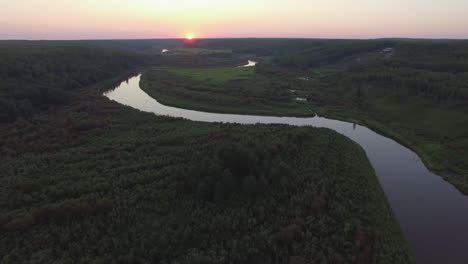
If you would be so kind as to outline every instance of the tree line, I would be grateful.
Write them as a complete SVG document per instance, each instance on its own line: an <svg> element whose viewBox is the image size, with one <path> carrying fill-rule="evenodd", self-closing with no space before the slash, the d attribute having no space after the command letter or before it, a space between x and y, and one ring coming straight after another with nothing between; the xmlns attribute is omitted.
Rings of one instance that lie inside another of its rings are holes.
<svg viewBox="0 0 468 264"><path fill-rule="evenodd" d="M24 44L12 45L0 45L0 77L2 81L0 85L0 122L11 122L20 117L25 118L31 117L36 111L55 105L65 104L69 102L70 91L107 79L145 64L148 60L141 55L137 55L125 52L106 49L81 46L74 44L48 44L28 45Z"/></svg>

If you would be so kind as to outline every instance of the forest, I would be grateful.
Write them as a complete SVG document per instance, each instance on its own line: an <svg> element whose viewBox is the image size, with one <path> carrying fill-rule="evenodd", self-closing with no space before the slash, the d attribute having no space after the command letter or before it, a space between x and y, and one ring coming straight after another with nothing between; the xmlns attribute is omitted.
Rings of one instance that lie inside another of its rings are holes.
<svg viewBox="0 0 468 264"><path fill-rule="evenodd" d="M258 125L210 124L158 116L141 112L108 100L101 94L132 73L156 64L178 68L185 60L203 68L215 62L226 64L238 59L209 54L210 60L164 56L151 56L82 43L29 43L19 49L0 42L0 66L2 107L9 111L0 124L0 263L414 263L411 254L363 150L352 141L328 129L279 125ZM30 103L32 112L22 110Z"/></svg>
<svg viewBox="0 0 468 264"><path fill-rule="evenodd" d="M0 87L0 122L11 122L19 118L27 118L33 115L36 111L45 109L50 106L65 104L69 102L71 91L94 83L101 80L111 78L122 72L132 70L138 66L143 64L146 58L140 55L132 54L117 50L91 48L69 43L39 43L35 45L25 42L18 43L7 41L0 44L0 77L2 81Z"/></svg>

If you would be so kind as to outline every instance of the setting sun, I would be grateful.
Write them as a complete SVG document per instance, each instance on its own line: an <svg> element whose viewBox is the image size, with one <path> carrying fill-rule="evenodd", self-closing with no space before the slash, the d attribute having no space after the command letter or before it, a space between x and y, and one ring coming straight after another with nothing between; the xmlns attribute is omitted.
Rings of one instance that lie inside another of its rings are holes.
<svg viewBox="0 0 468 264"><path fill-rule="evenodd" d="M189 40L191 40L195 37L191 34L189 34L185 37Z"/></svg>

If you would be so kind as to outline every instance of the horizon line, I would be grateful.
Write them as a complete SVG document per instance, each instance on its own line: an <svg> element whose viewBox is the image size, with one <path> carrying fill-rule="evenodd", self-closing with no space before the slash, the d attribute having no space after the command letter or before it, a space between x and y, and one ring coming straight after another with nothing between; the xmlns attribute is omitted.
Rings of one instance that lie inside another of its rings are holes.
<svg viewBox="0 0 468 264"><path fill-rule="evenodd" d="M333 38L307 37L208 37L204 38L194 38L194 40L206 40L229 39L281 39L304 40L367 40L468 40L468 38L459 38L429 37L390 37L368 38L339 38L341 37ZM156 37L154 38L94 38L72 39L1 39L0 37L0 41L95 41L118 40L183 40L187 39L183 37L173 38L160 38Z"/></svg>

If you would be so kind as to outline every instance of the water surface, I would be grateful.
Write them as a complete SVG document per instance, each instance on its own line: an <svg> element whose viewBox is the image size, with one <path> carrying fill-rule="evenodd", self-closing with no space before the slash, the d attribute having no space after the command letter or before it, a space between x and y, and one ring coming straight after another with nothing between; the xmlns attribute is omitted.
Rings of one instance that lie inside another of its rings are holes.
<svg viewBox="0 0 468 264"><path fill-rule="evenodd" d="M251 67L256 66L257 62L250 60L247 61L249 62L245 65L239 66L237 67Z"/></svg>
<svg viewBox="0 0 468 264"><path fill-rule="evenodd" d="M380 135L366 127L346 122L319 117L305 118L225 114L211 113L182 109L163 105L140 89L139 83L141 74L121 83L118 87L103 94L110 99L143 111L150 112L160 115L185 118L194 121L248 124L262 123L267 124L286 124L298 126L306 125L329 128L348 137L363 147L373 167L395 215L418 263L441 263L464 264L468 263L468 197L463 195L451 185L426 168L417 154L393 140Z"/></svg>

